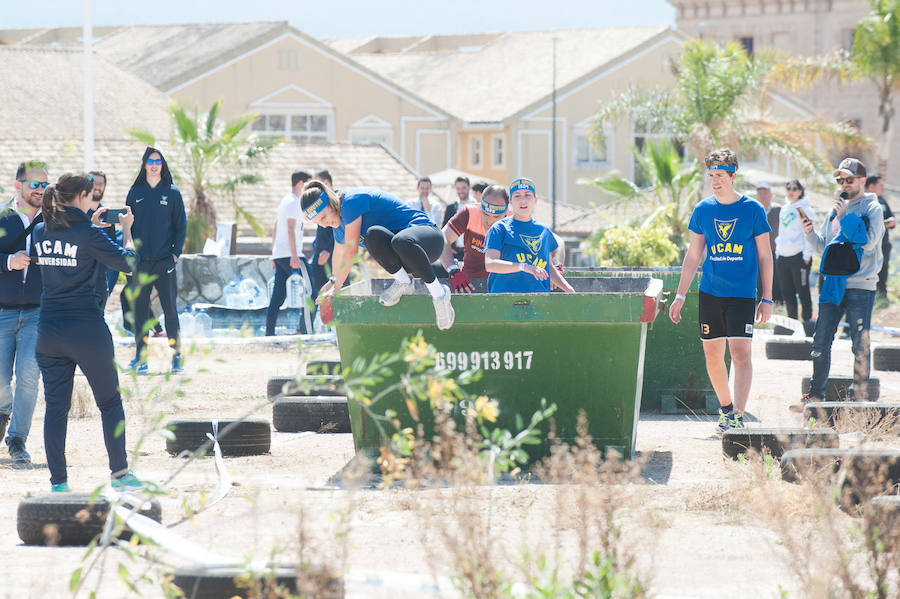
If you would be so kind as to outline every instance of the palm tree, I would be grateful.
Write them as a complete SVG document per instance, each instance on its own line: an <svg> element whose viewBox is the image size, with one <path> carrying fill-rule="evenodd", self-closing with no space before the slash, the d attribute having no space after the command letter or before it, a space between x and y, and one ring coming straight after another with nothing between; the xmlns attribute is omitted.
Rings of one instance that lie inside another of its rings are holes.
<svg viewBox="0 0 900 599"><path fill-rule="evenodd" d="M793 58L778 52L762 53L753 58L748 57L741 45L733 42L722 46L710 41L695 40L687 42L680 56L671 66L676 82L668 88L633 87L600 109L595 119L594 136L602 135L604 123L626 115L643 124L651 131L660 132L683 144L698 163L712 149L725 146L744 153L766 152L789 159L810 178L819 178L832 170L816 143L821 139L840 144L867 145L867 141L849 123L829 122L819 118L786 121L776 119L769 108L769 94L773 88L801 89L821 80L848 80L852 75L851 64L840 55L811 58Z"/></svg>
<svg viewBox="0 0 900 599"><path fill-rule="evenodd" d="M231 201L236 217L245 219L260 236L264 235L264 229L254 217L239 205L237 191L239 185L253 185L262 182L261 176L251 171L256 162L282 141L275 138L254 138L244 132L256 118L257 114L244 114L226 122L218 119L222 101L218 99L204 116L195 109L191 114L177 102L170 103L169 110L174 129L173 152L169 161L173 174L178 180L187 182L193 196L188 213L186 252L199 252L206 237L214 237L217 224L215 203L211 193L215 191L222 192ZM156 146L155 136L145 131L128 130L131 136L151 146Z"/></svg>
<svg viewBox="0 0 900 599"><path fill-rule="evenodd" d="M649 195L654 199L657 207L645 222L647 224L660 220L667 221L670 229L670 239L680 248L684 246L687 229L687 220L693 207L693 202L699 193L702 181L699 168L693 162L686 165L674 143L666 137L658 140L648 140L641 152L633 150L634 157L649 185L644 190L636 183L625 178L615 171L588 182L619 198L631 200Z"/></svg>
<svg viewBox="0 0 900 599"><path fill-rule="evenodd" d="M859 23L855 31L851 55L860 73L870 79L877 88L879 100L878 112L882 125L877 152L877 172L884 174L887 170L893 132L893 119L894 113L893 94L900 79L900 13L900 0L871 0L871 10Z"/></svg>

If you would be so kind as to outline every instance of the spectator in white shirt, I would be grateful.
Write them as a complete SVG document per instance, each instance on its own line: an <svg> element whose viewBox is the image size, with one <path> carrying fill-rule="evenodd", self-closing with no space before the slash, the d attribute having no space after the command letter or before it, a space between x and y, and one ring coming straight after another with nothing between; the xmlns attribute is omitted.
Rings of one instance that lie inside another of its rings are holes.
<svg viewBox="0 0 900 599"><path fill-rule="evenodd" d="M418 178L417 187L418 198L406 201L406 204L410 207L423 212L430 217L434 224L440 226L443 210L439 203L434 200L431 196L432 192L432 181L427 177Z"/></svg>
<svg viewBox="0 0 900 599"><path fill-rule="evenodd" d="M297 171L291 175L292 191L283 198L279 205L273 235L272 254L274 275L274 284L266 317L266 336L273 336L280 308L287 295L287 279L295 272L306 266L302 257L303 229L303 220L299 197L302 192L304 184L312 178L307 172Z"/></svg>

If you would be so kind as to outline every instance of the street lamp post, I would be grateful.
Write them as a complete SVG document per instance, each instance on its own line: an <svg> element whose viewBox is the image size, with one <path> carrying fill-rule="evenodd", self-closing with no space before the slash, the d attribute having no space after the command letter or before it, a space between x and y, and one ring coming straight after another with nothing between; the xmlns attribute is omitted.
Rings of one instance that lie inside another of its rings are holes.
<svg viewBox="0 0 900 599"><path fill-rule="evenodd" d="M557 219L557 167L556 163L557 127L557 100L556 77L556 51L558 38L553 36L552 40L553 44L552 93L552 120L551 143L551 162L552 214L552 230L556 231Z"/></svg>
<svg viewBox="0 0 900 599"><path fill-rule="evenodd" d="M92 39L91 0L84 0L83 42L84 58L84 76L83 121L84 127L83 138L83 163L85 172L94 169L94 110L92 64Z"/></svg>

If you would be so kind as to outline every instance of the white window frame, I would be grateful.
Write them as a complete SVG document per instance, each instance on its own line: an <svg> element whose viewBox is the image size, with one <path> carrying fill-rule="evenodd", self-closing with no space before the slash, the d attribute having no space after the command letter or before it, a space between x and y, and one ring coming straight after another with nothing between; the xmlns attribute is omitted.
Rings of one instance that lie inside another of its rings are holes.
<svg viewBox="0 0 900 599"><path fill-rule="evenodd" d="M504 168L506 164L507 147L506 140L506 135L502 133L491 135L490 141L491 164L492 168ZM500 145L499 152L500 159L497 160L498 151L497 150L497 145L498 141Z"/></svg>
<svg viewBox="0 0 900 599"><path fill-rule="evenodd" d="M269 109L258 112L259 117L282 116L285 120L285 129L278 130L266 128L261 130L253 128L255 122L251 126L257 135L280 135L292 141L309 142L319 141L324 142L334 142L334 111L326 109L286 110ZM291 118L297 116L304 116L308 117L321 116L326 117L326 128L324 132L313 132L307 129L305 133L291 130ZM294 135L306 137L304 139L296 139Z"/></svg>
<svg viewBox="0 0 900 599"><path fill-rule="evenodd" d="M596 170L610 167L613 163L613 159L614 129L610 126L604 128L603 133L606 143L606 155L604 160L594 160L586 162L582 162L578 160L578 148L579 138L586 138L590 148L591 155L594 155L595 150L593 145L590 141L590 136L594 119L593 117L589 117L573 125L572 144L572 164L574 169L579 170Z"/></svg>
<svg viewBox="0 0 900 599"><path fill-rule="evenodd" d="M667 131L650 133L646 132L640 133L636 131L637 120L630 117L631 127L631 134L630 139L632 147L637 151L637 145L635 142L637 137L642 137L645 141L649 139L672 138L671 133ZM636 177L638 164L633 155L630 156L631 168L631 180L636 182ZM683 167L689 163L688 149L686 145L683 150L684 154L682 161Z"/></svg>
<svg viewBox="0 0 900 599"><path fill-rule="evenodd" d="M348 133L350 143L379 143L390 149L393 149L394 141L394 133L393 126L387 121L373 114L371 114L356 121L350 125ZM386 140L384 142L373 140L372 137L382 137Z"/></svg>
<svg viewBox="0 0 900 599"><path fill-rule="evenodd" d="M484 148L483 141L483 136L479 135L472 135L469 139L469 166L473 168L482 168L484 160L483 152ZM477 152L478 161L473 160Z"/></svg>

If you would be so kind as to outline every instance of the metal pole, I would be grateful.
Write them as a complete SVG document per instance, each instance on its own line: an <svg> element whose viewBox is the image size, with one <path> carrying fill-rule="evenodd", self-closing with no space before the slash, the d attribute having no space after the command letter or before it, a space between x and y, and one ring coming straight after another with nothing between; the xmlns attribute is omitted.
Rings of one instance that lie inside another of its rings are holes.
<svg viewBox="0 0 900 599"><path fill-rule="evenodd" d="M85 172L94 168L94 109L92 63L92 33L91 0L84 0L83 46L84 54L84 76L83 121L84 127L83 138L83 163Z"/></svg>
<svg viewBox="0 0 900 599"><path fill-rule="evenodd" d="M553 64L552 75L553 79L552 86L552 116L551 155L551 175L552 197L552 229L555 231L557 224L557 168L556 163L557 125L556 121L557 117L556 76L556 50L558 38L553 37Z"/></svg>

